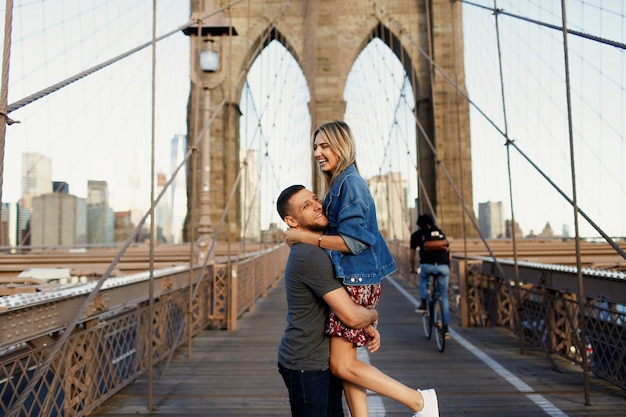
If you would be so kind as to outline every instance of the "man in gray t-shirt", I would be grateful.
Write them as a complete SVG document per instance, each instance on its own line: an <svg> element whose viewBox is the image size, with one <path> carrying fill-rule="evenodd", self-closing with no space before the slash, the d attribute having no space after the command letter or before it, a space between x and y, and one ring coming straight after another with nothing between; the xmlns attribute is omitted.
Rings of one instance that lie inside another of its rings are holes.
<svg viewBox="0 0 626 417"><path fill-rule="evenodd" d="M339 280L335 279L332 265L326 252L319 247L304 243L292 245L285 271L285 283L287 303L287 325L278 349L278 367L289 393L292 416L343 417L341 398L341 383L329 372L329 340L324 331L330 306L343 322L354 328L366 328L375 337L368 347L373 351L378 348L380 341L378 332L371 324L378 320L378 311L355 304ZM322 211L322 206L315 194L300 185L295 185L283 190L277 201L278 212L289 227L297 227L313 231L323 231L329 224Z"/></svg>

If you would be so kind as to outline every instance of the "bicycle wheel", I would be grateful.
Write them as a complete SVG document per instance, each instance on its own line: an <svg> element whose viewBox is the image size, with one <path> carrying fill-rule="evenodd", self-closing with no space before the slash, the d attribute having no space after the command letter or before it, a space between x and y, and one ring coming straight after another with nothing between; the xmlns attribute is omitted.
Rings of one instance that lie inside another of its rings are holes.
<svg viewBox="0 0 626 417"><path fill-rule="evenodd" d="M443 352L445 348L445 335L443 321L443 312L441 302L438 298L434 304L434 312L433 318L435 329L435 338L438 350L441 352Z"/></svg>
<svg viewBox="0 0 626 417"><path fill-rule="evenodd" d="M430 339L432 335L432 329L431 310L432 310L430 301L427 304L426 312L422 314L422 321L424 333L426 339Z"/></svg>

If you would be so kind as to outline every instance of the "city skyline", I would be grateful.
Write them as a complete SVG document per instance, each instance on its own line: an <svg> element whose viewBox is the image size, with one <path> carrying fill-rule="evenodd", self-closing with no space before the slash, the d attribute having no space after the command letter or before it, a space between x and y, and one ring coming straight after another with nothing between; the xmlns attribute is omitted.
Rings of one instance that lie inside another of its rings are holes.
<svg viewBox="0 0 626 417"><path fill-rule="evenodd" d="M16 201L21 194L20 161L22 152L40 152L57 161L52 167L54 179L67 181L75 195L86 195L87 178L106 180L111 188L111 204L117 211L132 206L144 214L150 204L150 166L153 161L157 172L170 172L170 138L186 132L186 111L189 94L189 38L178 33L157 45L156 151L152 162L150 129L150 48L11 114L20 123L7 127L3 196L5 202ZM9 103L149 40L151 7L143 2L112 1L88 7L80 1L31 3L15 2ZM572 54L574 90L574 121L579 189L579 206L611 236L626 236L626 193L622 185L626 183L623 109L624 105L623 52L584 44L572 38ZM560 33L529 27L503 16L505 59L514 55L524 56L524 61L504 61L505 79L510 113L526 116L510 122L510 137L569 195L571 191L566 124L563 110L565 99ZM475 103L493 119L498 127L503 127L498 89L493 13L463 5L467 89ZM558 232L564 225L573 232L573 208L514 152L512 164L516 221L524 231L540 232L548 222ZM472 107L471 122L474 212L477 217L479 202L502 201L507 218L511 217L504 140L484 118ZM259 158L273 188L277 182L292 178L309 186L311 179L310 170L299 176L284 161L290 162L290 154L308 154L308 129L303 121L302 133L277 133L264 129L259 152L275 159ZM360 118L345 117L359 132L358 164L367 178L386 171L380 160L387 155L373 139L389 133L381 123L381 131L372 132L366 122L383 118L367 112L374 98L378 104L387 98L377 93L361 99L364 108L355 109ZM615 13L607 6L594 8L595 2L573 3L567 16L573 29L624 42L619 10ZM175 1L159 1L158 33L163 33L188 20L188 5ZM559 12L554 5L540 9L529 3L501 1L499 8L558 25ZM362 79L355 87L365 93L380 88L371 60L365 60L358 75L373 80L367 85ZM271 201L278 192L268 186L263 192L262 210L275 211ZM110 7L125 18L112 20L114 27L108 27L105 19L95 19ZM581 237L594 236L598 234L581 219ZM94 17L95 26L82 29L80 19ZM401 168L411 180L415 167L409 162ZM417 187L409 183L409 201L418 197ZM296 138L305 142L302 152L294 148ZM413 147L414 138L400 138ZM304 166L309 160L299 159L296 164ZM373 55L375 61L383 62L382 55ZM589 86L580 83L581 79L589 80ZM558 101L560 108L548 107ZM356 101L345 99L350 107ZM592 62L602 63L594 69Z"/></svg>
<svg viewBox="0 0 626 417"><path fill-rule="evenodd" d="M411 215L416 209L408 200L407 183L401 172L390 172L384 175L377 175L367 179L375 199L381 228L387 238L407 240L410 232L404 225L412 223ZM109 207L109 191L107 181L88 179L87 194L82 196L72 194L71 186L63 181L56 181L46 177L49 173L49 166L54 162L44 155L32 153L22 155L24 163L34 160L45 161L43 175L32 168L24 170L22 191L37 202L37 211L42 209L41 197L54 195L60 193L75 197L86 205L84 209L88 211L90 206ZM511 219L503 217L502 202L478 202L479 210L477 217L484 237L488 239L501 238L509 238L505 233L505 226ZM185 216L177 215L179 223L173 224L174 210L170 202L174 201L175 196L169 195L157 208L155 214L157 224L160 228L158 236L168 242L180 243L182 223ZM541 231L529 230L522 230L523 237L569 237L565 225L554 225L562 227L563 233L553 233L554 226L547 220ZM271 225L265 228L261 227L255 229L244 226L246 240L261 240L262 233L271 229ZM172 138L172 167L177 166L176 162L180 157L181 136ZM90 237L94 232L92 223L86 223L85 240L76 244L97 243ZM113 243L113 228L112 219L113 211L111 207L110 232L98 231L99 234L110 233L109 238L97 240L101 243ZM260 225L259 218L253 216L250 220L251 212L241 216L248 225ZM28 185L33 185L32 172L39 180L38 188L44 190L42 193L32 192ZM252 169L255 165L256 151L247 149L246 156ZM158 172L158 186L161 190L165 184L165 173ZM247 181L251 190L257 187L256 176L250 176ZM130 207L126 210L116 210L115 213L132 212ZM23 203L24 197L17 202L6 202L5 204ZM253 200L254 196L245 197L242 189L242 198ZM63 184L62 188L57 189L53 184ZM400 192L396 197L389 197L389 193L396 194ZM41 182L48 182L48 187L42 186ZM45 244L39 240L34 245ZM400 207L396 201L404 201ZM104 219L97 223L106 223ZM416 229L412 224L412 230Z"/></svg>

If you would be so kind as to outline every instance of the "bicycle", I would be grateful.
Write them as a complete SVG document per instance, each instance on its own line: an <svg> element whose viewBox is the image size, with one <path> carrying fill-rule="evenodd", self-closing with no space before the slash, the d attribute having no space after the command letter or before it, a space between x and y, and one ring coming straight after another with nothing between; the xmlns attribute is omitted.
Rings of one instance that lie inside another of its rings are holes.
<svg viewBox="0 0 626 417"><path fill-rule="evenodd" d="M445 329L443 319L443 312L441 300L437 282L438 271L433 271L429 277L426 311L421 313L422 315L422 323L426 339L430 340L432 333L432 328L435 327L435 340L439 352L443 352L445 348Z"/></svg>

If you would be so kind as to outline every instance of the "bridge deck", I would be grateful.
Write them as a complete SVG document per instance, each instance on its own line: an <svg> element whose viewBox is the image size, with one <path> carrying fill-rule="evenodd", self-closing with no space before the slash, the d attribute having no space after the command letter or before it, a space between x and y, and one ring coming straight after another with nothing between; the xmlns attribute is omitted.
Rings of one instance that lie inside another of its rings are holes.
<svg viewBox="0 0 626 417"><path fill-rule="evenodd" d="M439 396L441 416L526 416L535 415L566 416L614 416L622 414L626 403L626 393L610 384L591 376L591 406L584 406L583 377L578 368L555 356L554 360L559 372L555 372L543 352L528 348L523 356L519 354L519 343L505 330L479 328L461 329L456 326L443 354L437 351L433 340L425 340L410 296L416 297L416 289L407 286L402 278L384 281L382 299L379 309L383 344L379 352L369 356L371 364L411 387L436 387ZM283 331L286 306L282 281L265 298L258 301L253 312L247 313L240 319L237 332L205 331L192 340L192 356L187 358L187 346L180 348L167 366L161 365L155 374L153 385L153 412L147 410L147 379L142 377L108 401L94 414L101 417L126 415L213 416L290 416L287 392L276 369L276 347ZM370 416L408 416L412 413L402 405L370 393Z"/></svg>

